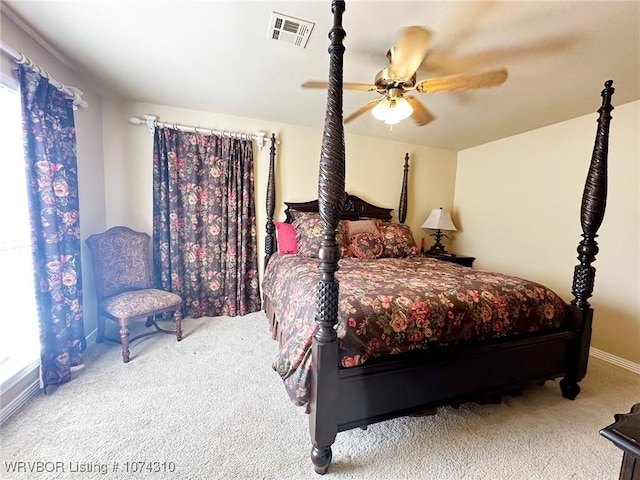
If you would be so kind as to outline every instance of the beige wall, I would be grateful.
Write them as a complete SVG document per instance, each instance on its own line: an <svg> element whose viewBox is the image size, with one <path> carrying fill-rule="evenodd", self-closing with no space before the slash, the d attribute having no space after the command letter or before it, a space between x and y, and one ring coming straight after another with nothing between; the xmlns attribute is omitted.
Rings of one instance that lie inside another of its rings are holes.
<svg viewBox="0 0 640 480"><path fill-rule="evenodd" d="M581 196L595 138L597 113L589 115L459 152L457 170L454 208L461 230L457 235L455 247L459 252L476 256L475 266L482 269L499 271L529 278L551 286L566 299L571 300L572 267L577 264L576 251L581 232L579 220ZM633 102L615 107L611 125L609 159L609 184L607 210L598 238L600 252L594 265L597 271L594 294L590 302L595 309L594 332L592 346L635 363L640 363L640 259L639 136L640 102Z"/></svg>
<svg viewBox="0 0 640 480"><path fill-rule="evenodd" d="M91 278L90 257L83 240L90 234L104 229L106 221L105 190L102 132L102 99L92 88L59 60L45 50L5 15L0 15L2 41L28 57L45 70L54 78L66 85L77 87L84 92L83 98L89 103L89 108L79 108L74 114L76 130L81 234L83 242L82 249L82 262L85 320L85 332L89 334L96 329L95 304L95 293ZM2 54L2 63L11 61Z"/></svg>
<svg viewBox="0 0 640 480"><path fill-rule="evenodd" d="M162 121L206 128L252 132L261 131L275 133L280 143L277 147L276 166L276 220L283 219L283 201L303 201L317 198L318 167L322 134L321 130L246 118L226 116L211 113L143 103L129 102L118 107L110 105L109 120L117 134L111 135L105 127L105 141L111 150L107 156L106 185L107 222L109 226L123 224L152 233L152 161L153 137L144 126L131 125L127 119L132 116L155 115ZM457 156L454 152L395 142L387 139L376 139L353 135L346 135L347 166L346 171L346 190L368 201L394 210L396 218L402 179L405 152L410 153L410 189L408 214L406 223L410 225L418 242L423 234L419 228L432 207L452 205ZM269 142L260 152L255 147L256 202L259 237L259 259L262 264L266 218L265 195L269 161Z"/></svg>

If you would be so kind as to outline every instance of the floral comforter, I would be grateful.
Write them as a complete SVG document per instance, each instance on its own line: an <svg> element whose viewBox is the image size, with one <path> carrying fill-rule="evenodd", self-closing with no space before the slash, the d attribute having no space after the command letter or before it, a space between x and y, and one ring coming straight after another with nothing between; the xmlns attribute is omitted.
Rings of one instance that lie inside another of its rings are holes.
<svg viewBox="0 0 640 480"><path fill-rule="evenodd" d="M343 258L336 276L340 283L338 332L339 352L342 367L361 365L369 359L419 349L498 338L514 335L559 329L563 323L565 304L554 292L539 284L511 276L477 270L421 256L402 258L382 258L370 260ZM269 298L277 317L280 334L280 351L273 365L282 378L291 400L297 405L305 405L309 398L312 336L315 332L316 285L320 276L317 259L291 255L274 255L269 262L262 285L264 294Z"/></svg>

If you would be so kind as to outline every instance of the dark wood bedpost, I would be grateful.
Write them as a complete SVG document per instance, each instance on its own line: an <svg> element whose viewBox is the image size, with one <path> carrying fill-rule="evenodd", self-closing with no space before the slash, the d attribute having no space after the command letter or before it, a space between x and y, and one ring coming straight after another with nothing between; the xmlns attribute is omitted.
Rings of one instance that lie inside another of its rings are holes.
<svg viewBox="0 0 640 480"><path fill-rule="evenodd" d="M607 190L607 168L609 129L613 107L610 100L614 92L613 81L608 80L601 93L602 104L598 111L598 125L592 157L584 188L581 206L581 215L582 239L577 248L579 264L574 269L572 289L573 299L569 308L572 317L581 331L580 345L576 345L576 363L560 383L563 396L573 400L581 390L577 383L584 377L587 368L593 312L588 301L594 291L595 269L592 265L599 250L596 238L605 213Z"/></svg>
<svg viewBox="0 0 640 480"><path fill-rule="evenodd" d="M321 278L317 285L317 306L316 321L318 328L314 336L312 348L313 366L312 372L309 421L312 444L311 457L316 473L325 474L332 459L331 446L334 442L337 432L337 403L339 385L338 368L338 346L335 328L338 318L338 304L339 286L335 274L340 256L340 247L336 240L336 234L345 199L345 157L342 92L344 47L342 43L346 34L342 26L342 15L345 9L345 1L332 0L334 22L329 34L330 43L329 50L330 62L328 94L319 172L318 200L319 212L323 225L323 237L319 251Z"/></svg>
<svg viewBox="0 0 640 480"><path fill-rule="evenodd" d="M408 151L405 155L402 187L398 212L399 218L399 223L404 223L406 219L407 212L408 196L408 182L409 160L409 154Z"/></svg>
<svg viewBox="0 0 640 480"><path fill-rule="evenodd" d="M267 214L265 244L265 254L263 267L266 269L269 260L275 249L275 225L273 219L275 208L275 165L276 141L275 134L271 134L270 156L269 171L267 184L266 201L266 210Z"/></svg>

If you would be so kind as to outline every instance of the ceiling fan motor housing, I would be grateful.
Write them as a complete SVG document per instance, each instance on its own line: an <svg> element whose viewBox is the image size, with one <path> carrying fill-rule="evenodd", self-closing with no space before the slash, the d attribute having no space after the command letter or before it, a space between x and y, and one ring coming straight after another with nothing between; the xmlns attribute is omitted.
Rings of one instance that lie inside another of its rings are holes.
<svg viewBox="0 0 640 480"><path fill-rule="evenodd" d="M397 87L402 88L406 90L414 87L416 83L416 74L414 73L411 78L395 78L390 75L389 68L384 68L376 74L375 80L375 84L381 94L389 88Z"/></svg>

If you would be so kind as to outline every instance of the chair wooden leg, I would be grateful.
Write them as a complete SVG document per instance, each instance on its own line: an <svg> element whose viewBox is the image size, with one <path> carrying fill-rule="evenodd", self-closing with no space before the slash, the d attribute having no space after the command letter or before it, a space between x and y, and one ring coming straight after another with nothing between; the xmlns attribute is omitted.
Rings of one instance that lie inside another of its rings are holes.
<svg viewBox="0 0 640 480"><path fill-rule="evenodd" d="M177 341L181 341L183 335L181 327L181 322L182 318L181 317L181 313L177 310L174 314L174 318L176 334Z"/></svg>
<svg viewBox="0 0 640 480"><path fill-rule="evenodd" d="M129 340L129 331L127 327L127 323L126 319L119 319L120 329L120 339L122 347L122 358L124 363L128 363L130 359Z"/></svg>
<svg viewBox="0 0 640 480"><path fill-rule="evenodd" d="M104 341L105 327L105 319L102 315L98 314L97 321L97 332L96 343L103 343Z"/></svg>

